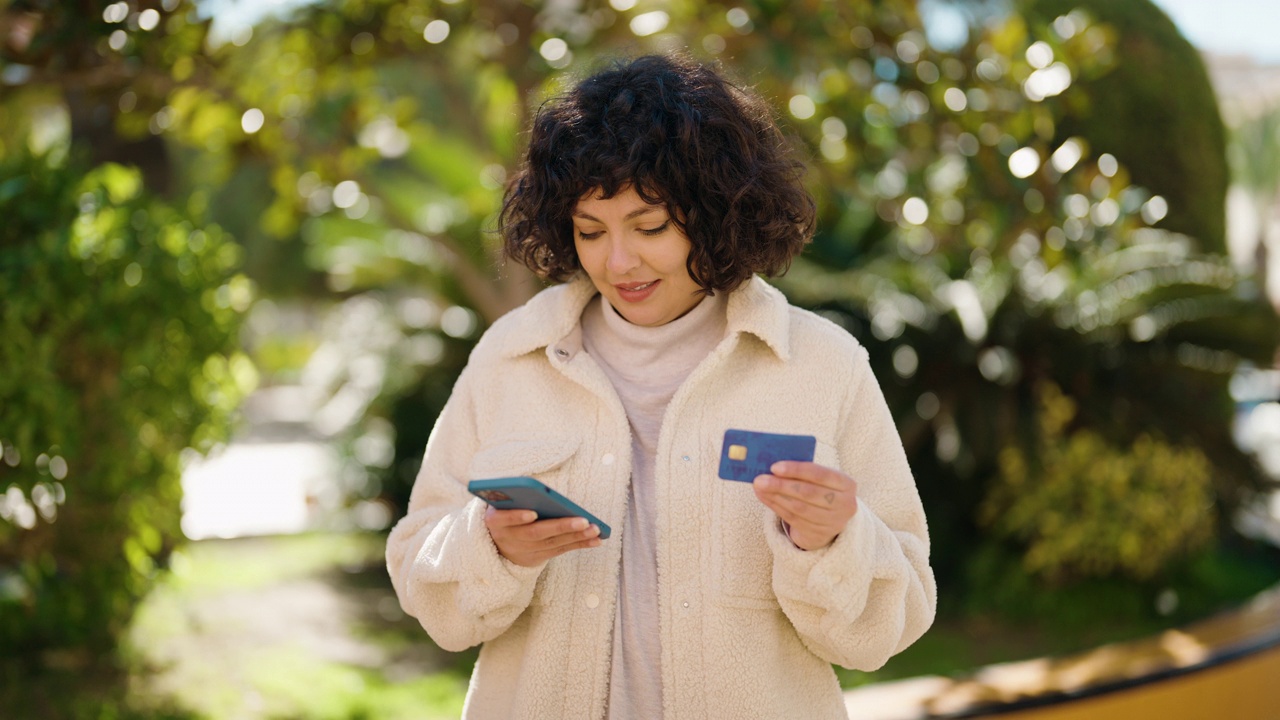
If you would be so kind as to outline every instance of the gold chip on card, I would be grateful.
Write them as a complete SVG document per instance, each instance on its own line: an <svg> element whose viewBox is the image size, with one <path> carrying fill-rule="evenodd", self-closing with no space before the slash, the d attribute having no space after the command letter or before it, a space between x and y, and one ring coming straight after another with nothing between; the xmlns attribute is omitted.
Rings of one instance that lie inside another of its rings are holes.
<svg viewBox="0 0 1280 720"><path fill-rule="evenodd" d="M747 456L747 447L743 445L733 444L728 448L728 457L732 460L738 461L745 460Z"/></svg>

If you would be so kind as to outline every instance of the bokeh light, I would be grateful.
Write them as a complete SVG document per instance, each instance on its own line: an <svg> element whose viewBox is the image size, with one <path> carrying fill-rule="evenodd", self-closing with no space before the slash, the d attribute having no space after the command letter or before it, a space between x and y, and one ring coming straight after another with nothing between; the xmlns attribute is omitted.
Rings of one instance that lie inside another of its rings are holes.
<svg viewBox="0 0 1280 720"><path fill-rule="evenodd" d="M1168 212L1168 203L1162 196L1156 195L1151 198L1141 206L1141 215L1143 219L1148 225L1152 225L1165 218Z"/></svg>
<svg viewBox="0 0 1280 720"><path fill-rule="evenodd" d="M813 117L816 112L816 105L811 97L807 95L801 94L792 97L789 102L788 106L792 115L798 119L804 120Z"/></svg>
<svg viewBox="0 0 1280 720"><path fill-rule="evenodd" d="M1039 153L1034 147L1024 147L1016 151L1009 157L1008 164L1011 173L1018 178L1028 178L1039 169L1041 160Z"/></svg>
<svg viewBox="0 0 1280 720"><path fill-rule="evenodd" d="M442 19L437 19L427 23L424 29L423 36L426 41L431 44L439 44L449 37L451 29L450 24L446 21Z"/></svg>
<svg viewBox="0 0 1280 720"><path fill-rule="evenodd" d="M1066 65L1060 62L1055 62L1047 67L1034 71L1023 84L1023 90L1026 97L1033 102L1038 102L1059 95L1068 89L1072 83L1071 71Z"/></svg>
<svg viewBox="0 0 1280 720"><path fill-rule="evenodd" d="M129 11L129 7L127 2L121 1L109 5L104 8L102 17L104 22L112 24L123 22L128 17Z"/></svg>
<svg viewBox="0 0 1280 720"><path fill-rule="evenodd" d="M916 197L911 197L904 202L902 214L905 221L910 224L915 225L922 225L927 221L929 214L929 209L927 204L922 198Z"/></svg>
<svg viewBox="0 0 1280 720"><path fill-rule="evenodd" d="M244 132L248 134L253 134L261 130L265 122L265 116L262 110L258 108L250 108L243 113L241 119L241 126Z"/></svg>
<svg viewBox="0 0 1280 720"><path fill-rule="evenodd" d="M1064 174L1076 165L1083 156L1084 151L1082 143L1078 138L1069 138L1052 154L1050 161L1053 168L1059 173Z"/></svg>
<svg viewBox="0 0 1280 720"><path fill-rule="evenodd" d="M632 33L638 37L645 37L659 32L666 28L669 22L669 16L666 12L658 10L644 13L636 16L630 21L629 26Z"/></svg>

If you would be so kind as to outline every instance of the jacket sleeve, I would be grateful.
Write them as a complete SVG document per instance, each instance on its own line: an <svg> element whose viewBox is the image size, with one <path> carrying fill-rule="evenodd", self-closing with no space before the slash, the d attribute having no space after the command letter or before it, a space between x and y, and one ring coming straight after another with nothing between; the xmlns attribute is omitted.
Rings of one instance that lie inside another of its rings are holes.
<svg viewBox="0 0 1280 720"><path fill-rule="evenodd" d="M429 437L422 466L415 481L406 516L396 524L389 535L386 552L388 570L402 609L419 621L434 641L445 650L460 651L502 634L529 605L541 567L521 567L501 557L483 521L486 504L466 491L468 465L478 446L470 373L464 370Z"/></svg>
<svg viewBox="0 0 1280 720"><path fill-rule="evenodd" d="M796 548L785 535L777 518L770 512L766 536L774 557L773 586L781 607L810 651L823 659L851 669L874 670L918 639L932 624L936 606L936 589L929 561L929 539L922 505L892 416L867 361L865 350L859 349L843 409L837 450L843 470L858 483L858 510L845 529L830 546L810 553Z"/></svg>

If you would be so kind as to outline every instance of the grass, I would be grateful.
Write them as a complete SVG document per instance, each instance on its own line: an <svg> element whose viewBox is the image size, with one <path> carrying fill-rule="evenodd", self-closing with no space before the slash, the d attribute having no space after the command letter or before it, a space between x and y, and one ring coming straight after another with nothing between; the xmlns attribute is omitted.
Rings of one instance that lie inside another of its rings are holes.
<svg viewBox="0 0 1280 720"><path fill-rule="evenodd" d="M269 719L368 720L458 718L475 653L452 654L437 649L416 622L401 613L382 564L383 538L366 534L316 534L192 543L172 556L170 570L138 609L119 657L85 667L27 673L12 667L0 680L0 717L173 720Z"/></svg>
<svg viewBox="0 0 1280 720"><path fill-rule="evenodd" d="M314 718L321 720L372 718L455 718L459 715L473 656L448 654L436 648L417 624L400 611L383 568L383 540L377 534L313 535L195 543L175 558L172 577L149 596L135 620L129 644L138 657L162 668L142 681L143 695L161 697L204 718Z"/></svg>
<svg viewBox="0 0 1280 720"><path fill-rule="evenodd" d="M247 719L385 720L458 717L476 652L453 654L437 649L417 623L400 611L382 563L383 537L369 534L316 534L191 543L173 556L169 571L139 608L120 655L86 667L47 668L35 675L0 662L0 717L117 720L196 720ZM1095 582L1045 592L1019 581L1012 559L997 554L977 557L962 582L976 591L944 594L935 626L922 639L875 673L838 671L845 687L925 674L958 675L984 664L1074 652L1106 642L1143 636L1235 604L1280 580L1280 564L1275 553L1220 547L1195 557L1175 574L1147 585ZM1163 615L1155 611L1155 598L1172 591L1179 598L1178 607Z"/></svg>

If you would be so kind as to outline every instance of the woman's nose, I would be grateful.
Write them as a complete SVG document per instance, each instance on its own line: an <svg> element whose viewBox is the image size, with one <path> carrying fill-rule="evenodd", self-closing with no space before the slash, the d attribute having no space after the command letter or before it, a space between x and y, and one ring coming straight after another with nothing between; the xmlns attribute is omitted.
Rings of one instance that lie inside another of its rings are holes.
<svg viewBox="0 0 1280 720"><path fill-rule="evenodd" d="M616 274L624 274L634 269L639 265L638 256L626 239L610 240L610 244L607 264L610 272Z"/></svg>

